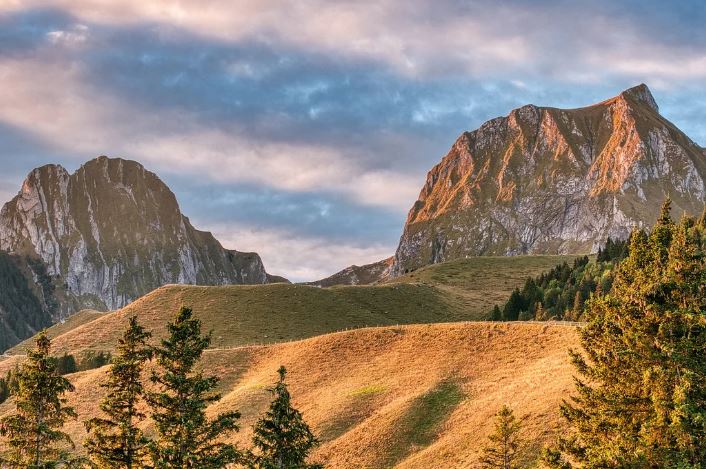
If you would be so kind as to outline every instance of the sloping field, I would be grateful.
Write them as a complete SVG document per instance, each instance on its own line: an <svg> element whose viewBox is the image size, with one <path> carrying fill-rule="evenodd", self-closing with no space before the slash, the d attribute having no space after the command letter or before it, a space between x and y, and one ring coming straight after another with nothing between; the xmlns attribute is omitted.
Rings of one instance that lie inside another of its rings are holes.
<svg viewBox="0 0 706 469"><path fill-rule="evenodd" d="M495 304L502 306L507 300L514 288L522 286L528 277L534 277L564 262L572 263L577 256L573 255L560 256L556 255L527 255L525 256L495 257L487 256L453 260L438 264L426 266L400 277L387 280L387 284L416 283L432 285L444 293L446 297L467 310L477 312L477 316L471 319L481 319L483 314L490 312Z"/></svg>
<svg viewBox="0 0 706 469"><path fill-rule="evenodd" d="M129 317L136 314L146 327L160 332L181 305L193 306L195 314L203 320L205 330L213 330L213 346L227 347L295 340L346 329L370 326L461 321L483 319L495 303L504 303L514 288L523 284L526 278L543 272L566 260L571 261L575 256L519 256L515 257L486 257L458 260L426 267L386 284L371 286L354 286L323 288L303 285L278 284L249 286L204 287L176 285L162 287L118 311L107 314L84 312L49 330L56 351L76 354L86 350L112 350ZM23 353L31 339L7 351L9 355Z"/></svg>
<svg viewBox="0 0 706 469"><path fill-rule="evenodd" d="M266 389L276 378L276 369L283 364L289 369L288 379L295 403L323 442L314 457L332 468L476 468L479 454L493 425L493 415L504 403L512 406L517 416L524 419L523 437L532 443L523 454L528 461L533 460L544 443L554 438L558 429L558 404L572 389L572 371L567 359L567 349L577 344L576 328L550 323L456 323L362 329L320 336L301 341L271 345L211 350L205 354L203 367L222 378L221 389L225 398L211 410L239 409L243 414L241 431L233 438L243 447L249 443L252 425L270 400ZM94 415L102 390L98 385L104 373L103 369L69 375L77 390L70 400L80 413L80 419L67 427L76 442L84 440L82 421ZM0 415L11 410L9 402L0 406Z"/></svg>

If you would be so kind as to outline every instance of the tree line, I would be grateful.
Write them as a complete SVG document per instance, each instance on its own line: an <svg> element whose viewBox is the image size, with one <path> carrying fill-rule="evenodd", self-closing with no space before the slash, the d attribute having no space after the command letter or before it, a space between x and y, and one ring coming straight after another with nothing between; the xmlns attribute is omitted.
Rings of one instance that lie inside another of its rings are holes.
<svg viewBox="0 0 706 469"><path fill-rule="evenodd" d="M310 451L319 443L298 410L293 407L286 382L286 369L281 366L277 383L270 389L273 399L267 412L255 425L252 448L243 451L227 441L227 437L238 430L238 411L225 412L209 418L205 409L222 398L215 390L219 382L218 377L205 375L196 368L202 355L210 344L211 335L201 335L201 324L190 308L182 307L168 327L168 335L156 348L147 344L151 336L133 316L118 344L102 387L107 391L100 405L101 415L84 422L88 436L83 443L87 456L77 456L75 443L62 429L67 421L78 416L68 402L68 395L75 390L69 379L62 375L57 358L51 356L51 342L45 332L38 335L35 348L29 351L26 360L14 374L17 386L14 393L16 412L0 420L0 434L4 442L0 460L2 467L39 469L58 468L97 468L212 469L228 467L255 469L319 469L323 465L307 463ZM150 388L144 386L145 365L152 360L156 365L149 375ZM142 430L149 418L154 425L154 436L149 436Z"/></svg>
<svg viewBox="0 0 706 469"><path fill-rule="evenodd" d="M615 266L629 254L629 241L614 240L609 237L603 247L599 248L595 262L591 262L588 256L579 257L571 264L565 262L533 278L529 277L522 288L516 288L502 307L495 305L489 316L489 320L498 321L557 320L582 321L587 300L594 295L610 291L613 282Z"/></svg>
<svg viewBox="0 0 706 469"><path fill-rule="evenodd" d="M580 350L570 350L570 358L576 372L574 394L560 405L560 409L565 425L556 443L545 448L541 458L543 467L554 469L706 469L706 209L700 219L684 216L676 223L671 217L671 201L666 199L659 218L651 231L635 230L630 237L626 257L615 266L612 288L588 299L584 312L585 326L579 328ZM482 459L483 467L509 469L527 467L519 462L518 452L523 442L519 437L520 426L509 408L503 408L497 415L496 427Z"/></svg>

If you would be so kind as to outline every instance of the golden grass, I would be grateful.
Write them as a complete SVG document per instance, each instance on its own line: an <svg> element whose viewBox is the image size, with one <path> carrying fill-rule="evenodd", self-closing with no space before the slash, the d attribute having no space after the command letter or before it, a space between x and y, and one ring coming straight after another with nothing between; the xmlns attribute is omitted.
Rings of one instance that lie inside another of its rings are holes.
<svg viewBox="0 0 706 469"><path fill-rule="evenodd" d="M69 318L66 323L52 327L49 331L54 340L54 348L57 353L79 353L89 350L112 351L130 316L137 315L144 326L155 331L157 336L181 305L193 306L196 316L202 319L205 331L213 330L213 347L229 347L295 340L346 329L370 326L464 321L483 319L495 303L503 304L515 287L522 285L527 277L536 275L566 260L570 261L576 256L520 256L516 257L483 257L457 260L426 267L387 283L373 286L350 286L323 288L301 285L277 284L267 285L211 287L171 285L160 288L118 311L106 314L85 312ZM34 340L30 339L9 350L8 354L21 354Z"/></svg>
<svg viewBox="0 0 706 469"><path fill-rule="evenodd" d="M400 277L388 280L388 283L419 283L433 286L442 291L448 300L457 304L469 311L473 311L476 316L470 319L481 319L483 314L488 313L496 303L502 307L514 288L522 286L528 277L534 277L564 262L572 263L578 255L527 255L525 256L497 257L487 256L459 259L424 267Z"/></svg>
<svg viewBox="0 0 706 469"><path fill-rule="evenodd" d="M567 349L578 344L575 328L553 324L489 323L452 323L442 324L373 328L324 335L301 341L271 345L210 350L204 356L203 367L222 378L223 400L212 407L211 412L238 409L242 412L242 430L232 438L243 448L249 443L253 424L269 403L268 386L275 381L278 367L285 364L294 402L323 441L313 456L333 468L476 468L479 454L493 425L493 414L504 404L509 404L524 421L523 437L532 443L525 456L532 460L544 443L554 438L558 430L558 404L572 389L572 371L567 359ZM95 415L102 391L98 384L107 368L69 375L77 390L71 399L82 420ZM78 420L66 427L76 442L82 441L85 431ZM12 410L9 402L0 406L0 415Z"/></svg>

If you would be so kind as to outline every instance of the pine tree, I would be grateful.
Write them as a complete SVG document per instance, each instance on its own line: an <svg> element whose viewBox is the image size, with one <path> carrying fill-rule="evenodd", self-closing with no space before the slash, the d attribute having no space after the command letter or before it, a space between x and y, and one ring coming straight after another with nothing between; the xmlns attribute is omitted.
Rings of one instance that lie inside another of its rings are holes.
<svg viewBox="0 0 706 469"><path fill-rule="evenodd" d="M309 469L324 468L319 464L306 464L309 453L318 442L303 418L300 412L292 406L289 391L285 382L286 370L283 366L278 369L279 380L275 387L270 390L274 396L266 415L258 421L254 428L253 442L256 450L251 467L258 469Z"/></svg>
<svg viewBox="0 0 706 469"><path fill-rule="evenodd" d="M493 321L501 321L502 319L502 311L501 311L499 306L496 304L493 309L490 315L490 320Z"/></svg>
<svg viewBox="0 0 706 469"><path fill-rule="evenodd" d="M27 359L16 375L19 387L15 394L16 402L16 413L0 420L0 433L5 439L7 449L2 459L2 467L39 469L65 467L72 461L71 454L64 448L74 446L69 436L60 430L69 418L75 418L76 414L73 408L66 406L65 394L74 390L70 382L57 372L55 359L50 356L50 340L43 331L36 339L36 348L27 352Z"/></svg>
<svg viewBox="0 0 706 469"><path fill-rule="evenodd" d="M483 455L480 460L482 467L487 468L513 469L519 467L517 461L521 443L518 434L521 428L520 422L517 421L511 408L505 405L500 410L496 415L495 432L488 437L489 441L488 446L484 448Z"/></svg>
<svg viewBox="0 0 706 469"><path fill-rule="evenodd" d="M544 308L542 303L538 303L535 310L535 320L540 321L546 321L550 319L549 314L549 312Z"/></svg>
<svg viewBox="0 0 706 469"><path fill-rule="evenodd" d="M514 321L518 320L521 311L525 310L526 306L521 294L517 287L511 294L511 295L503 310L503 321Z"/></svg>
<svg viewBox="0 0 706 469"><path fill-rule="evenodd" d="M103 468L121 468L130 469L143 467L147 456L147 446L149 441L136 425L146 417L137 407L144 394L141 378L144 364L152 356L151 351L146 344L151 334L138 324L137 319L134 315L130 318L128 327L119 341L116 355L108 373L107 382L101 385L109 391L99 406L107 418L94 418L84 423L90 435L84 444L93 461Z"/></svg>
<svg viewBox="0 0 706 469"><path fill-rule="evenodd" d="M169 337L161 341L161 346L155 350L159 370L153 373L151 379L161 390L147 394L157 434L157 440L153 442L150 449L153 465L158 469L215 469L240 460L242 456L235 447L222 441L225 434L238 430L237 420L241 415L237 412L227 412L209 420L205 414L206 406L219 400L221 396L213 391L219 380L214 376L205 377L194 369L203 352L210 345L210 335L201 336L201 322L193 317L191 308L182 307L173 322L168 325Z"/></svg>
<svg viewBox="0 0 706 469"><path fill-rule="evenodd" d="M643 231L635 231L631 237L628 257L618 265L616 277L610 294L590 299L585 313L589 322L580 332L582 353L572 351L572 360L579 374L576 384L576 395L562 406L562 412L574 432L561 440L558 447L546 453L545 462L554 467L606 468L701 468L706 466L706 388L706 291L703 287L706 282L706 231L687 218L676 226L669 217L669 201L666 201L659 220L648 237Z"/></svg>

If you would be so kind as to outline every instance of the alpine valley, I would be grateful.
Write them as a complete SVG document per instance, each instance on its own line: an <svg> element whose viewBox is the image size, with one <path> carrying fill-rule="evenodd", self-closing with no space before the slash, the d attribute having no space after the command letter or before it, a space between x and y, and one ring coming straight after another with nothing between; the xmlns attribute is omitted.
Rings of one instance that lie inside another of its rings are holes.
<svg viewBox="0 0 706 469"><path fill-rule="evenodd" d="M617 97L577 110L527 105L462 134L428 175L417 201L411 207L395 255L363 267L355 265L316 282L294 284L267 272L258 254L226 249L209 233L197 230L181 212L175 195L155 174L136 162L103 156L87 162L72 174L58 164L43 166L30 172L16 197L5 204L0 213L0 377L8 383L43 328L57 357L75 360L67 375L75 389L67 396L79 416L62 427L84 456L85 421L102 416L101 401L110 368L94 360L119 354L125 328L137 321L151 332L142 344L165 347L182 330L170 323L183 305L191 308L208 338L195 340L204 346L194 375L223 397L205 401L209 415L238 411L239 432L232 432L221 439L245 449L253 441L253 425L264 414L278 367L286 366L293 402L310 424L319 444L311 448L311 460L331 468L479 468L500 409L509 404L516 412L524 443L515 455L514 467L538 467L543 449L568 430L558 407L567 402L577 381L566 350L584 346L590 323L583 314L589 301L617 285L631 285L617 274L624 261L643 277L647 276L626 242L634 228L650 228L659 219L654 233L684 246L701 246L676 261L674 279L688 266L688 293L703 299L694 264L702 266L706 218L673 223L670 215L700 216L706 196L706 152L660 114L657 103L645 84L621 92ZM676 281L657 291L635 288L635 313L645 300L677 290ZM676 243L662 250L651 250L653 259L679 257ZM11 395L0 404L0 419L15 413ZM155 419L139 421L140 430L155 435ZM164 365L161 359L145 365L145 375ZM640 369L633 375L638 380L658 379ZM634 341L649 351L657 341ZM151 393L157 381L142 379Z"/></svg>

